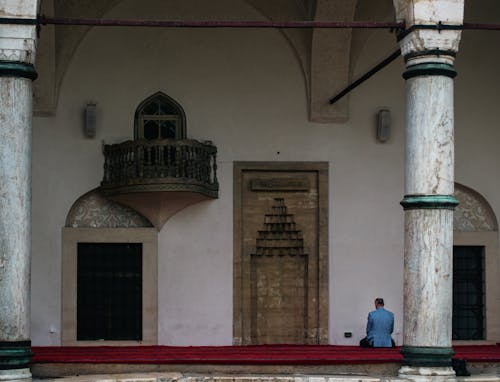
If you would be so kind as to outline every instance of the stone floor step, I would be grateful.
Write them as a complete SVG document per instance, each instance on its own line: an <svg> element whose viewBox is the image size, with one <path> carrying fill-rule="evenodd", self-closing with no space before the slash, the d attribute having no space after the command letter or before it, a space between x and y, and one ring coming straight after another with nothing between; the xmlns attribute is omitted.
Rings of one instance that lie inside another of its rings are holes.
<svg viewBox="0 0 500 382"><path fill-rule="evenodd" d="M233 375L184 375L180 373L143 373L139 374L118 374L71 376L58 378L38 379L33 379L33 382L407 382L407 380L395 377L374 377L362 375L337 375L333 376L307 375ZM486 374L475 375L468 377L456 377L457 382L500 382L500 373Z"/></svg>
<svg viewBox="0 0 500 382"><path fill-rule="evenodd" d="M116 374L98 375L70 376L58 378L40 379L34 379L33 382L131 382L380 382L382 378L357 375L323 376L289 375L291 376L276 375L228 376L230 375L220 376L201 376L192 375L188 376L177 373L150 373L142 374ZM392 381L397 380L393 378Z"/></svg>

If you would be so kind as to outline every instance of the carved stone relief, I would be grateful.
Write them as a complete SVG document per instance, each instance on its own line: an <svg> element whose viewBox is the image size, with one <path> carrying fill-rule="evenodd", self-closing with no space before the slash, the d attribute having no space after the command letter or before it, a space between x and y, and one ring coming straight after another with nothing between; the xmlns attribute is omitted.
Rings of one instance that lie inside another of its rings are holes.
<svg viewBox="0 0 500 382"><path fill-rule="evenodd" d="M498 230L497 222L494 213L486 200L479 194L473 190L459 184L455 184L455 196L459 202L459 204L454 213L454 230L457 231L467 232L474 231L494 231Z"/></svg>
<svg viewBox="0 0 500 382"><path fill-rule="evenodd" d="M304 249L303 233L297 226L294 220L294 215L289 213L284 198L275 198L271 213L265 215L263 229L258 231L256 242L256 251L251 256L251 343L256 344L281 343L307 343L307 307L308 303L307 272L308 259Z"/></svg>
<svg viewBox="0 0 500 382"><path fill-rule="evenodd" d="M144 217L132 209L113 202L105 198L101 193L99 189L95 189L80 197L72 206L66 218L66 227L79 228L127 228L152 227L152 224Z"/></svg>
<svg viewBox="0 0 500 382"><path fill-rule="evenodd" d="M328 342L328 300L327 187L328 181L327 164L320 162L292 162L280 163L258 162L239 162L235 164L234 246L233 343L239 345L282 343L309 344L323 344Z"/></svg>

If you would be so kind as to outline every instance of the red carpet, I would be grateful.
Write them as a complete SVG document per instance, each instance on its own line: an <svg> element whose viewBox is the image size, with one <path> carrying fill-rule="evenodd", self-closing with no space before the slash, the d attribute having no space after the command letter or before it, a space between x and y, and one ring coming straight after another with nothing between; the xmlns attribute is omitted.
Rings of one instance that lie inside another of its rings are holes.
<svg viewBox="0 0 500 382"><path fill-rule="evenodd" d="M208 364L231 365L304 365L360 364L400 362L402 358L398 348L365 349L355 346L334 346L324 345L320 346L282 345L264 345L260 346L204 346L188 347L166 346L137 346L115 347L107 346L97 347L33 347L34 356L31 363L75 363L166 364ZM500 362L500 345L465 346L454 346L455 358L463 359L476 362Z"/></svg>

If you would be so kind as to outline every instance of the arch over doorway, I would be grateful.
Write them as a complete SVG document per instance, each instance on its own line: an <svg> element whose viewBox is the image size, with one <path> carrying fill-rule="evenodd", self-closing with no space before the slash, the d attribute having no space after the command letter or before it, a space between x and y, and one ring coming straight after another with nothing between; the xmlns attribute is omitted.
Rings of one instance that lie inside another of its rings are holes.
<svg viewBox="0 0 500 382"><path fill-rule="evenodd" d="M483 335L481 340L498 342L500 338L500 308L498 303L500 299L500 255L498 239L498 221L493 210L487 200L478 192L462 184L455 183L455 196L460 203L454 213L454 252L465 250L475 251L482 258L478 263L482 263L483 304ZM458 279L455 272L460 272L457 266L453 275Z"/></svg>
<svg viewBox="0 0 500 382"><path fill-rule="evenodd" d="M75 201L67 215L65 226L73 228L137 228L141 227L146 228L153 227L151 223L143 216L129 207L124 206L109 200L104 197L98 189L93 189L80 197Z"/></svg>
<svg viewBox="0 0 500 382"><path fill-rule="evenodd" d="M466 232L479 231L498 231L498 223L493 210L485 198L475 190L455 182L455 196L459 202L459 204L455 211L454 218L454 231Z"/></svg>
<svg viewBox="0 0 500 382"><path fill-rule="evenodd" d="M145 345L157 344L157 231L147 219L132 209L106 199L97 188L86 193L76 200L68 213L65 226L62 230L62 320L61 345L81 346L98 344ZM100 324L92 325L87 322L96 322Z"/></svg>

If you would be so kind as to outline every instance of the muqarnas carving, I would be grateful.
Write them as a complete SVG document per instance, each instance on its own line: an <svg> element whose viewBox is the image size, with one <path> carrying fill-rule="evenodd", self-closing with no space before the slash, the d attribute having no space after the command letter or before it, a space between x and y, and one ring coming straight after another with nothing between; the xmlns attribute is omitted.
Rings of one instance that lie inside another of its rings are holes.
<svg viewBox="0 0 500 382"><path fill-rule="evenodd" d="M308 256L304 250L304 241L302 231L298 229L293 215L289 214L283 198L275 198L271 213L265 215L263 230L258 231L256 242L256 252L251 255L251 338L253 344L278 343L305 343L307 339L307 292Z"/></svg>

